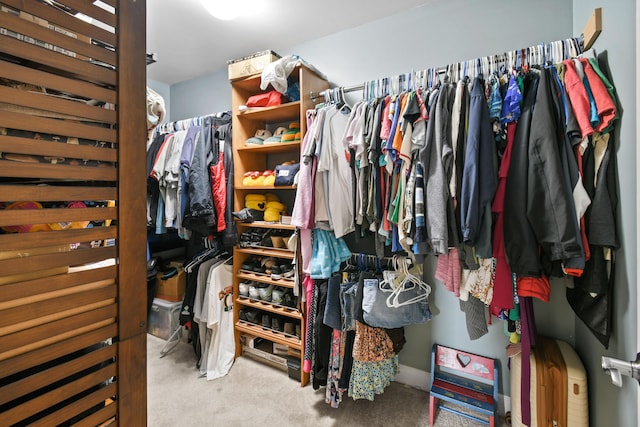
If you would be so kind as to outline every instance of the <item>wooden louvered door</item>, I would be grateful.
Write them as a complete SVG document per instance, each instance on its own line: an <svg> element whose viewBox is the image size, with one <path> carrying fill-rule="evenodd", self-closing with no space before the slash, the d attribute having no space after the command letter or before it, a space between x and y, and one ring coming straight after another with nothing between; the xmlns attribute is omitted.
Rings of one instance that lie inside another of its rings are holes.
<svg viewBox="0 0 640 427"><path fill-rule="evenodd" d="M108 425L137 426L146 424L146 248L145 154L146 126L145 103L145 0L0 0L0 229L0 426L21 425L55 426L60 425Z"/></svg>

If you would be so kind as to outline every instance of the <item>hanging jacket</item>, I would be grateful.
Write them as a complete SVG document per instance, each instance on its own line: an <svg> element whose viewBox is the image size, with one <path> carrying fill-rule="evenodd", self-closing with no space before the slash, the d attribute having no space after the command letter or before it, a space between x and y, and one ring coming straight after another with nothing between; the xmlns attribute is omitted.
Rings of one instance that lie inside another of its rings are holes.
<svg viewBox="0 0 640 427"><path fill-rule="evenodd" d="M564 120L560 110L559 99L560 93L554 84L554 79L549 69L543 69L540 75L540 79L532 117L531 132L529 138L529 155L527 209L527 215L538 242L551 261L562 261L567 273L580 276L584 267L584 253L576 215L576 211L573 195L577 194L579 181L575 156L571 156L571 148L564 129Z"/></svg>
<svg viewBox="0 0 640 427"><path fill-rule="evenodd" d="M217 128L231 122L231 116L227 111L216 117L208 116L204 118L199 140L195 146L193 157L189 171L189 186L188 190L189 206L183 221L183 226L204 235L210 234L217 222L212 198L209 165L216 163L218 158L218 153L214 153L212 141L216 136Z"/></svg>
<svg viewBox="0 0 640 427"><path fill-rule="evenodd" d="M463 241L468 243L475 244L478 238L483 216L492 200L497 186L497 173L495 157L496 153L495 145L490 123L488 106L484 94L484 83L480 78L476 78L473 85L470 102L468 132L462 183L461 206L461 221Z"/></svg>
<svg viewBox="0 0 640 427"><path fill-rule="evenodd" d="M504 241L506 257L512 272L521 277L540 277L542 273L542 268L539 255L537 242L526 213L528 188L527 181L529 164L528 155L529 137L534 101L535 103L539 78L534 70L524 77L524 98L521 115L517 125L506 182L504 213Z"/></svg>

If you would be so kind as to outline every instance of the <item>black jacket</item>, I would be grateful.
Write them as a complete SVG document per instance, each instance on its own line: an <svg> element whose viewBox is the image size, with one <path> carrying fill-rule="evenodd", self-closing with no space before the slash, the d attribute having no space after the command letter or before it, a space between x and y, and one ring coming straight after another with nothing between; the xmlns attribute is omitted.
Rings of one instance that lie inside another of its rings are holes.
<svg viewBox="0 0 640 427"><path fill-rule="evenodd" d="M540 277L542 273L542 266L540 260L537 242L532 228L527 217L528 168L529 164L528 154L529 148L529 138L533 109L536 98L539 78L536 72L530 72L525 76L522 111L517 126L512 149L512 154L507 177L504 212L504 232L505 254L512 272L521 277Z"/></svg>

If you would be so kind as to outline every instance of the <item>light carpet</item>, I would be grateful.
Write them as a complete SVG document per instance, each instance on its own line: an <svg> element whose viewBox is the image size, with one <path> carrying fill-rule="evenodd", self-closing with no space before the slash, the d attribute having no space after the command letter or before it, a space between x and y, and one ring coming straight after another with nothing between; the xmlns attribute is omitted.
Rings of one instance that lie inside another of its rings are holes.
<svg viewBox="0 0 640 427"><path fill-rule="evenodd" d="M241 357L236 360L228 375L212 382L198 376L195 355L192 346L182 341L164 357L160 359L160 353L167 341L147 334L148 414L148 426L153 427L196 426L297 426L329 427L333 426L404 427L429 425L429 400L426 392L394 382L372 401L352 399L345 395L339 408L335 409L325 403L325 389L314 390L310 385L302 388L299 382L289 378L286 372L247 357ZM484 425L455 414L440 410L437 414L435 427L465 427Z"/></svg>

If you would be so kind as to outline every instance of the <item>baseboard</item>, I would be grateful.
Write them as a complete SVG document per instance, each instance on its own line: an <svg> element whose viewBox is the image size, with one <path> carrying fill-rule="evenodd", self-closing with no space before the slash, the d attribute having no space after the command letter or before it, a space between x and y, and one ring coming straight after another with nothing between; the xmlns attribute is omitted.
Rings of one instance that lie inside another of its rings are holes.
<svg viewBox="0 0 640 427"><path fill-rule="evenodd" d="M424 391L429 391L430 377L430 372L425 371L401 364L399 367L399 371L394 380L399 383ZM511 410L510 396L499 394L498 397L498 412L503 415L507 412Z"/></svg>

